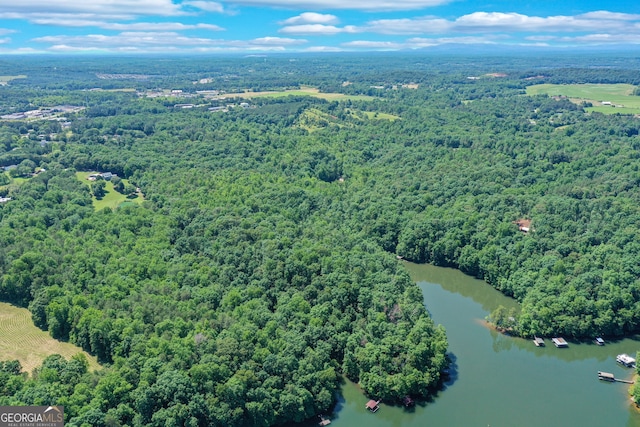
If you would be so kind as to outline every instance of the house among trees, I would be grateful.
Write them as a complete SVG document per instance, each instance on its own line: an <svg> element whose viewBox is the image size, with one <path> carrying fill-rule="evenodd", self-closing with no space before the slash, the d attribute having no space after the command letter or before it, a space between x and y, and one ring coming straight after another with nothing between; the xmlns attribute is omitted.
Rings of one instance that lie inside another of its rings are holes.
<svg viewBox="0 0 640 427"><path fill-rule="evenodd" d="M86 178L90 181L94 181L99 177L107 181L110 181L113 177L117 177L117 174L114 174L110 172L106 172L102 173L97 173L91 174Z"/></svg>
<svg viewBox="0 0 640 427"><path fill-rule="evenodd" d="M513 222L518 226L519 231L520 231L526 234L527 233L531 230L531 222L533 222L529 219L519 219Z"/></svg>

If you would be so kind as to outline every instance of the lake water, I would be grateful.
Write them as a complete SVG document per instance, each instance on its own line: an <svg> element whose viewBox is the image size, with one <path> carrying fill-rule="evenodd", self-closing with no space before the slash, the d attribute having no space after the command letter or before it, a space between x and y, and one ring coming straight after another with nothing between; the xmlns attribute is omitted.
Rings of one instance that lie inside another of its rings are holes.
<svg viewBox="0 0 640 427"><path fill-rule="evenodd" d="M426 306L435 322L443 325L446 329L449 342L449 351L454 361L451 379L433 399L408 411L403 408L383 405L375 415L365 410L366 398L352 382L343 386L341 399L333 416L332 427L360 426L375 427L398 426L464 427L468 426L489 427L567 426L588 427L626 426L640 427L640 414L629 401L629 384L604 382L597 379L597 371L612 372L617 378L630 379L634 372L615 363L615 355L622 353L635 354L640 347L640 340L626 339L600 346L590 343L569 343L569 348L559 349L554 347L549 337L545 337L546 347L538 348L529 340L505 336L488 328L483 319L500 304L509 307L517 305L514 301L504 296L482 281L466 276L457 270L407 263L406 268L423 291Z"/></svg>

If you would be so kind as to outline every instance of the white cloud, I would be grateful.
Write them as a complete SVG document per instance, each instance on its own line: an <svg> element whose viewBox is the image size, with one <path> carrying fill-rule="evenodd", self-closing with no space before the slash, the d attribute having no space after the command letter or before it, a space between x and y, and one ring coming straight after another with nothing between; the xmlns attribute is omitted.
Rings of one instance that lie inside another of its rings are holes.
<svg viewBox="0 0 640 427"><path fill-rule="evenodd" d="M402 42L382 41L366 41L362 40L358 41L344 43L340 46L361 49L386 50L397 50L420 49L449 44L471 44L475 45L482 44L497 44L496 40L505 37L462 36L464 37L419 38L411 38Z"/></svg>
<svg viewBox="0 0 640 427"><path fill-rule="evenodd" d="M226 3L249 6L264 7L274 7L292 9L338 10L390 11L393 10L415 10L447 4L455 0L350 0L226 0Z"/></svg>
<svg viewBox="0 0 640 427"><path fill-rule="evenodd" d="M357 40L359 41L354 41L342 43L341 46L345 47L363 49L388 50L396 50L401 49L405 46L401 43L386 41L375 41Z"/></svg>
<svg viewBox="0 0 640 427"><path fill-rule="evenodd" d="M0 44L6 44L11 42L11 39L9 38L0 38Z"/></svg>
<svg viewBox="0 0 640 427"><path fill-rule="evenodd" d="M41 14L59 13L68 14L78 14L83 13L99 15L119 15L123 14L166 16L171 16L185 14L181 10L179 5L172 2L172 0L57 0L53 1L49 0L28 0L8 1L2 0L2 7L3 14L7 13L30 14L34 13Z"/></svg>
<svg viewBox="0 0 640 427"><path fill-rule="evenodd" d="M301 14L287 19L279 24L290 26L294 25L315 24L321 24L326 25L335 24L339 22L338 18L334 15L328 14L321 14L313 12L306 12Z"/></svg>
<svg viewBox="0 0 640 427"><path fill-rule="evenodd" d="M593 45L612 44L640 44L640 34L623 34L596 33L572 37L564 36L529 36L524 39L537 42L552 42L568 44L589 44Z"/></svg>
<svg viewBox="0 0 640 427"><path fill-rule="evenodd" d="M17 31L10 29L0 28L0 35L11 34L11 33L15 33Z"/></svg>
<svg viewBox="0 0 640 427"><path fill-rule="evenodd" d="M621 13L605 11L594 11L578 15L578 18L591 19L599 19L614 20L631 21L640 20L640 14L633 14Z"/></svg>
<svg viewBox="0 0 640 427"><path fill-rule="evenodd" d="M307 41L303 39L297 39L274 37L264 37L260 38L257 38L250 41L250 44L263 46L272 45L282 46L287 45L294 45L307 43Z"/></svg>
<svg viewBox="0 0 640 427"><path fill-rule="evenodd" d="M489 37L468 36L464 37L453 37L431 38L412 38L405 41L406 47L411 48L434 46L446 44L496 44L496 39L499 39L503 37Z"/></svg>
<svg viewBox="0 0 640 427"><path fill-rule="evenodd" d="M445 33L451 31L452 27L452 22L444 19L432 17L422 17L420 18L392 19L370 21L364 28L369 32L384 34L430 34Z"/></svg>
<svg viewBox="0 0 640 427"><path fill-rule="evenodd" d="M221 31L225 29L213 24L205 24L201 23L195 24L184 24L177 22L154 22L116 23L83 19L63 18L40 18L32 19L32 23L40 25L45 25L67 27L93 27L110 30L121 31L180 31L202 29L213 31Z"/></svg>
<svg viewBox="0 0 640 427"><path fill-rule="evenodd" d="M342 52L345 50L341 48L334 46L313 46L305 49L303 50L306 52Z"/></svg>
<svg viewBox="0 0 640 427"><path fill-rule="evenodd" d="M16 54L20 55L25 54L43 54L47 52L43 50L38 50L28 47L22 47L24 48L8 49L4 48L0 48L0 53L5 54Z"/></svg>
<svg viewBox="0 0 640 427"><path fill-rule="evenodd" d="M183 1L182 5L190 6L195 8L206 12L223 13L224 9L223 5L217 2L207 1L195 0L190 1Z"/></svg>
<svg viewBox="0 0 640 427"><path fill-rule="evenodd" d="M266 37L249 40L233 40L213 39L197 37L188 37L175 32L123 32L116 35L90 34L91 35L70 36L64 35L39 37L31 40L35 42L49 45L47 51L66 52L100 51L107 52L181 52L190 51L194 52L239 51L247 50L282 51L289 47L301 45L308 42L303 39L299 39L275 37Z"/></svg>
<svg viewBox="0 0 640 427"><path fill-rule="evenodd" d="M346 26L342 28L330 25L312 24L308 24L306 25L293 25L284 27L278 31L279 33L301 35L333 35L341 33L354 33L359 32L355 26Z"/></svg>
<svg viewBox="0 0 640 427"><path fill-rule="evenodd" d="M448 20L431 16L402 19L374 20L363 27L366 31L384 34L435 34L458 33L507 32L581 32L599 30L603 28L611 28L616 32L623 32L633 30L636 25L635 21L640 20L640 15L635 15L600 11L576 16L555 16L543 17L529 16L516 13L488 12L476 12L462 16L454 20Z"/></svg>

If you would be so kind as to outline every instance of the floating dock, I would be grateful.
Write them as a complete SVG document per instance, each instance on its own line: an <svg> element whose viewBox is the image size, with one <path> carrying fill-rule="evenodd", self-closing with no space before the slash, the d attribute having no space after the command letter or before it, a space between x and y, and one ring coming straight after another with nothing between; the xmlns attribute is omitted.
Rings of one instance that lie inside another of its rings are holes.
<svg viewBox="0 0 640 427"><path fill-rule="evenodd" d="M554 337L556 338L552 338L552 341L557 348L564 348L568 347L568 344L564 338L560 337Z"/></svg>
<svg viewBox="0 0 640 427"><path fill-rule="evenodd" d="M539 337L534 337L534 341L533 339L534 344L538 347L544 347L545 345L545 343L543 339Z"/></svg>
<svg viewBox="0 0 640 427"><path fill-rule="evenodd" d="M600 337L596 337L594 341L597 345L601 346L605 345L605 341Z"/></svg>

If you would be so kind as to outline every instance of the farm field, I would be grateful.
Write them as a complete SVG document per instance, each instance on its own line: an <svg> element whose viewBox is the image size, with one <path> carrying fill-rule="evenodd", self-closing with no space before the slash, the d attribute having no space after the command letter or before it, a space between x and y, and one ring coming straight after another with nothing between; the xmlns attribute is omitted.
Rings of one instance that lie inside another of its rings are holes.
<svg viewBox="0 0 640 427"><path fill-rule="evenodd" d="M311 96L322 99L329 100L372 100L374 97L363 95L347 95L339 93L321 93L317 88L306 87L305 88L292 90L278 91L248 92L225 95L228 97L235 97L247 99L261 97L271 97L275 98L289 96Z"/></svg>
<svg viewBox="0 0 640 427"><path fill-rule="evenodd" d="M112 181L105 181L106 185L105 189L107 194L100 200L98 200L94 197L92 197L94 209L97 211L107 208L116 209L124 204L132 204L130 203L140 204L145 200L140 194L135 198L131 199L115 190ZM76 172L76 177L82 182L90 186L90 181L87 180L87 177L94 172ZM124 184L128 184L128 180L123 179Z"/></svg>
<svg viewBox="0 0 640 427"><path fill-rule="evenodd" d="M84 353L88 360L90 370L95 370L101 368L96 359L71 343L62 342L54 339L46 332L36 327L33 323L30 312L26 309L14 306L7 303L0 302L0 360L19 360L24 371L31 372L35 367L39 366L46 357L57 353L68 359L79 353Z"/></svg>
<svg viewBox="0 0 640 427"><path fill-rule="evenodd" d="M547 84L540 84L527 87L527 95L534 95L545 94L551 96L565 96L575 103L589 102L594 106L585 108L586 111L594 111L606 114L640 114L640 96L634 96L633 93L636 87L629 84L577 84L569 85Z"/></svg>

